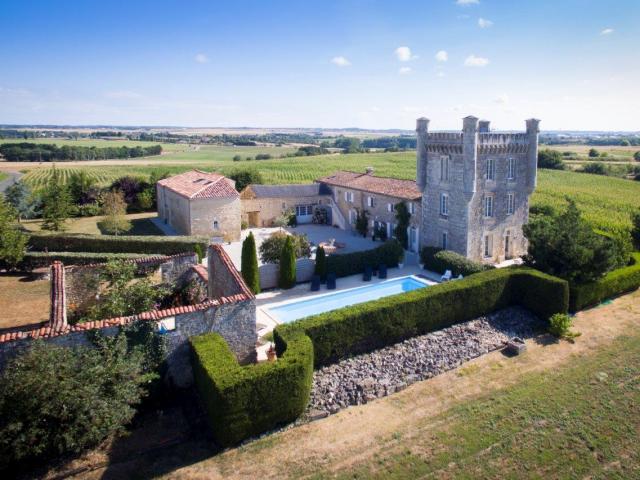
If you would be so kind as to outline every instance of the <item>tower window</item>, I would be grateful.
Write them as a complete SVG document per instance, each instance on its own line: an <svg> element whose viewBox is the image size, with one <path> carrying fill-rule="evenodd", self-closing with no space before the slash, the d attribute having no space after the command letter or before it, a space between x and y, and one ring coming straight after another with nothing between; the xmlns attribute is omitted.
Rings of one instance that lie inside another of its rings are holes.
<svg viewBox="0 0 640 480"><path fill-rule="evenodd" d="M507 196L507 215L511 215L514 214L515 208L515 197L513 193L508 193Z"/></svg>
<svg viewBox="0 0 640 480"><path fill-rule="evenodd" d="M441 245L441 247L443 250L447 250L448 246L448 232L442 232Z"/></svg>
<svg viewBox="0 0 640 480"><path fill-rule="evenodd" d="M443 181L448 181L449 179L449 156L441 156L440 159L440 180Z"/></svg>
<svg viewBox="0 0 640 480"><path fill-rule="evenodd" d="M510 158L508 159L507 172L507 179L511 180L515 179L516 171L516 159L514 158Z"/></svg>
<svg viewBox="0 0 640 480"><path fill-rule="evenodd" d="M448 195L444 193L442 193L440 197L440 215L447 216L448 216Z"/></svg>
<svg viewBox="0 0 640 480"><path fill-rule="evenodd" d="M495 160L490 158L491 159L487 159L486 168L486 179L489 180L495 180Z"/></svg>
<svg viewBox="0 0 640 480"><path fill-rule="evenodd" d="M489 195L485 197L484 206L484 216L487 217L493 217L493 196Z"/></svg>

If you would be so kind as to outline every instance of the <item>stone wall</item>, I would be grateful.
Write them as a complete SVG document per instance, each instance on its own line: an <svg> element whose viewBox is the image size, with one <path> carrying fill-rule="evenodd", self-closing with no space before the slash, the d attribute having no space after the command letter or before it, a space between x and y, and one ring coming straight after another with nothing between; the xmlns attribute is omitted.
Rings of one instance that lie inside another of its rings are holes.
<svg viewBox="0 0 640 480"><path fill-rule="evenodd" d="M273 226L274 220L292 208L294 210L297 205L327 205L328 201L327 195L315 195L317 196L294 197L264 198L241 198L242 220L246 222L252 227L268 227Z"/></svg>
<svg viewBox="0 0 640 480"><path fill-rule="evenodd" d="M263 289L275 288L278 286L279 272L279 264L264 264L259 266L260 287ZM311 281L315 268L315 261L307 258L296 259L296 282L299 283Z"/></svg>
<svg viewBox="0 0 640 480"><path fill-rule="evenodd" d="M240 240L241 232L241 208L239 196L227 198L198 198L190 200L190 235L204 235L210 237L220 237L225 239L225 241L236 241ZM218 225L216 229L214 225Z"/></svg>

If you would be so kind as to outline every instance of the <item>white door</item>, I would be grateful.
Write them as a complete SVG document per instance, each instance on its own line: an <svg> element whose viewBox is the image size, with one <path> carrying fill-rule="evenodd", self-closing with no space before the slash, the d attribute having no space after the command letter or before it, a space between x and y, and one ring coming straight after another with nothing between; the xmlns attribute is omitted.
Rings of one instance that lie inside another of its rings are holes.
<svg viewBox="0 0 640 480"><path fill-rule="evenodd" d="M418 252L418 228L414 227L410 227L409 230L409 250L413 252Z"/></svg>

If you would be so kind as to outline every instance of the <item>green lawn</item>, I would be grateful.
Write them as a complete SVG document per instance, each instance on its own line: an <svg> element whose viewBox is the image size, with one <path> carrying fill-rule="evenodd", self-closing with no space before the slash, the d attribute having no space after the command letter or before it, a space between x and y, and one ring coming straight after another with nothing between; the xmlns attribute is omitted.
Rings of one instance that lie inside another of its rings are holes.
<svg viewBox="0 0 640 480"><path fill-rule="evenodd" d="M360 464L346 473L317 474L314 478L372 479L437 478L620 478L640 478L640 450L637 444L640 427L640 335L617 339L611 346L590 357L576 357L572 365L557 371L528 375L517 385L477 400L464 403L447 411L435 423L436 429L424 430L417 424L409 437L398 439L399 448L390 450L378 456L375 463Z"/></svg>
<svg viewBox="0 0 640 480"><path fill-rule="evenodd" d="M143 213L128 214L127 218L131 221L132 229L125 234L129 235L161 235L165 234L150 220L158 215L154 212L145 212ZM95 234L105 234L101 230L98 225L103 218L102 216L96 216L94 217L76 217L68 219L65 224L67 233ZM21 223L25 228L31 231L37 231L41 230L42 220L28 220Z"/></svg>
<svg viewBox="0 0 640 480"><path fill-rule="evenodd" d="M4 173L5 172L0 172L0 181L2 181L6 179L7 177L8 179L8 174Z"/></svg>

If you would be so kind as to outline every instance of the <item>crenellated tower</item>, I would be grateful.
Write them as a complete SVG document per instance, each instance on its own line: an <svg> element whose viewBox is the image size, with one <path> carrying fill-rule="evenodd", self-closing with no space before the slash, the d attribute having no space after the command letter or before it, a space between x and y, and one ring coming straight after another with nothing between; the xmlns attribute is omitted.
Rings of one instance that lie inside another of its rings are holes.
<svg viewBox="0 0 640 480"><path fill-rule="evenodd" d="M429 119L421 118L417 120L417 185L423 193L422 202L421 242L422 246L434 246L455 251L471 259L488 263L497 263L526 253L526 241L522 233L522 227L528 220L529 195L534 191L536 183L539 120L531 119L526 121L526 131L522 133L491 132L489 121L470 116L463 118L462 132L428 132Z"/></svg>

